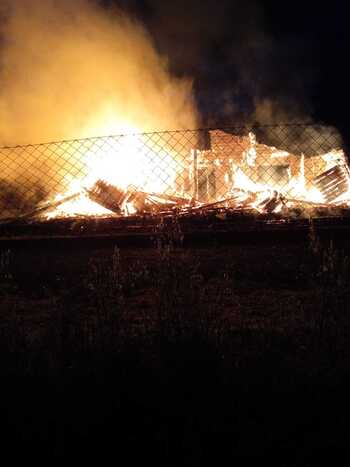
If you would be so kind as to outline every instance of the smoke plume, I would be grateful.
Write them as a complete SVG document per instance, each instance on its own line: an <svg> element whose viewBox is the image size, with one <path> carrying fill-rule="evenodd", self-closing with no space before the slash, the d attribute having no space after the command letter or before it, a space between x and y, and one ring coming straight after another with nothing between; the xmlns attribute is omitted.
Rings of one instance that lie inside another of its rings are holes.
<svg viewBox="0 0 350 467"><path fill-rule="evenodd" d="M140 23L116 9L105 9L88 0L44 0L4 0L1 7L0 49L0 145L9 145L121 133L167 129L192 128L196 127L196 115L192 98L191 81L172 77L168 70L167 60L157 54L149 35Z"/></svg>

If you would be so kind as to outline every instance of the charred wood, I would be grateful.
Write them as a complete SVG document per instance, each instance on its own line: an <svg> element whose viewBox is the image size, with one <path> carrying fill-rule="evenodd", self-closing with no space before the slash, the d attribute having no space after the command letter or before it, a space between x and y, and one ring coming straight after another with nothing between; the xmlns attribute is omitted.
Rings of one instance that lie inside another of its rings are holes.
<svg viewBox="0 0 350 467"><path fill-rule="evenodd" d="M30 212L26 213L21 216L19 216L19 219L28 219L33 218L45 213L45 212L56 209L64 203L72 201L77 198L81 195L81 192L77 192L75 193L70 195L62 198L60 200L50 201L49 201L44 204L38 206Z"/></svg>
<svg viewBox="0 0 350 467"><path fill-rule="evenodd" d="M263 209L264 212L271 213L280 205L284 202L283 198L279 192L275 191L273 191L272 196L270 194L270 196L266 198L258 204L259 208Z"/></svg>
<svg viewBox="0 0 350 467"><path fill-rule="evenodd" d="M105 208L117 214L121 214L123 204L129 195L123 190L112 185L102 180L98 180L91 188L86 190L87 193L90 199Z"/></svg>
<svg viewBox="0 0 350 467"><path fill-rule="evenodd" d="M322 194L326 202L329 203L335 200L348 191L349 187L349 175L348 171L346 167L341 165L336 165L321 174L313 179L313 182L318 189Z"/></svg>

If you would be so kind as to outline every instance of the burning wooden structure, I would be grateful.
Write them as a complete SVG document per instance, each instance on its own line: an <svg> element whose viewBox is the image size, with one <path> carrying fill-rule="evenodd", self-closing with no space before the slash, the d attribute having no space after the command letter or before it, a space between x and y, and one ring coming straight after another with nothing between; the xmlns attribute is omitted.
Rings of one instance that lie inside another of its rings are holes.
<svg viewBox="0 0 350 467"><path fill-rule="evenodd" d="M339 148L323 153L319 151L315 154L292 153L287 150L261 143L253 132L237 133L221 130L195 131L183 142L178 135L169 133L152 135L130 135L116 140L112 137L82 143L75 151L79 156L79 166L73 160L70 186L65 191L58 188L66 183L66 174L52 173L51 178L55 183L55 190L62 193L38 203L15 217L19 218L57 218L77 216L92 216L121 217L139 215L161 215L175 213L179 216L213 211L252 212L288 216L316 209L333 209L340 206L347 208L350 204L350 173L344 153Z"/></svg>

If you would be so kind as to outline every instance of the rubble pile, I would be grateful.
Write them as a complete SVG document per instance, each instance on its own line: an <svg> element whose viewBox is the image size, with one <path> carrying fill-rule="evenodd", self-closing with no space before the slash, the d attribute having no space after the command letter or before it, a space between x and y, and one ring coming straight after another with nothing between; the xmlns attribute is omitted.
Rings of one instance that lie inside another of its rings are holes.
<svg viewBox="0 0 350 467"><path fill-rule="evenodd" d="M121 185L108 179L95 176L93 183L85 184L83 180L78 184L79 188L40 204L22 216L27 219L40 217L51 218L79 216L99 216L122 217L134 215L157 215L170 214L185 215L215 211L254 212L258 214L277 214L283 216L291 216L317 209L333 211L337 208L350 208L350 172L344 152L340 149L332 150L325 154L307 155L302 154L294 155L285 150L259 143L252 132L242 137L219 130L209 131L210 144L204 149L193 148L180 157L173 154L172 167L176 167L174 178L162 191L153 191L141 183L133 185ZM116 163L111 172L118 175L118 164ZM158 172L158 178L162 180L162 172ZM147 163L147 158L142 162Z"/></svg>

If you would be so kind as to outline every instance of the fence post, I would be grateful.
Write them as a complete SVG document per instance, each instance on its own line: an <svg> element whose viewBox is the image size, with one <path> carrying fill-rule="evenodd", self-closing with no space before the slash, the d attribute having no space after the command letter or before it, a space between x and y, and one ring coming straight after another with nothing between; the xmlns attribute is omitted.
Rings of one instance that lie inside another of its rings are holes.
<svg viewBox="0 0 350 467"><path fill-rule="evenodd" d="M192 151L193 157L193 197L196 201L198 198L198 164L197 149L193 149Z"/></svg>

